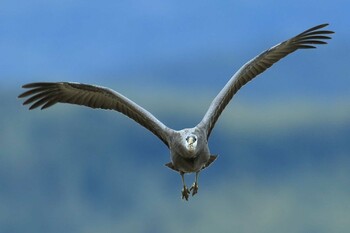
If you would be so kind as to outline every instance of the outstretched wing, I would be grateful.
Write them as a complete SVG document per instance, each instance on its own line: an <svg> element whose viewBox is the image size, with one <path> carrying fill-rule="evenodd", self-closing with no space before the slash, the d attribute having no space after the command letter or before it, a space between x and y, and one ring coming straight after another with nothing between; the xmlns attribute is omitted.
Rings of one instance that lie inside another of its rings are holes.
<svg viewBox="0 0 350 233"><path fill-rule="evenodd" d="M67 82L40 82L38 83L33 83L27 84L21 87L31 89L19 95L19 98L28 97L28 99L22 104L31 104L30 109L34 109L41 106L41 110L47 108L57 103L67 103L88 106L86 107L115 110L129 117L152 132L168 146L169 146L169 137L171 130L150 113L132 101L120 94L108 88L91 85Z"/></svg>
<svg viewBox="0 0 350 233"><path fill-rule="evenodd" d="M332 38L326 35L334 33L333 31L324 30L320 30L329 24L322 24L309 29L290 39L278 44L275 46L265 51L248 62L236 72L212 102L204 117L198 126L204 128L207 133L207 137L209 137L211 132L215 125L215 124L222 112L234 95L241 87L271 66L282 58L299 49L306 49L317 48L313 45L322 44L327 44L324 40Z"/></svg>

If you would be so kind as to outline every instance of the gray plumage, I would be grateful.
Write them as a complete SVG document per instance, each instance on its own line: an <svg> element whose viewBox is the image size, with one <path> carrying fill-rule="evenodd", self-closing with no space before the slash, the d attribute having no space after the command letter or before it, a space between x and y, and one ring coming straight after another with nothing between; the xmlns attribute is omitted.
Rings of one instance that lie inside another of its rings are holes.
<svg viewBox="0 0 350 233"><path fill-rule="evenodd" d="M57 103L67 103L88 106L86 107L114 110L120 112L129 117L153 133L170 149L171 161L166 165L170 168L180 173L183 183L182 198L187 201L191 190L193 195L197 193L198 189L198 176L201 170L207 167L216 159L216 155L211 155L208 146L208 139L219 117L236 92L248 82L264 71L285 56L299 49L306 49L315 48L315 45L327 43L323 40L332 39L327 35L335 32L321 29L329 24L322 24L305 31L290 39L276 45L257 56L248 62L237 71L214 99L210 105L208 110L198 125L192 128L183 129L178 131L171 129L165 125L149 112L121 94L105 87L69 82L40 82L27 84L22 87L30 89L18 96L21 98L28 98L23 104L31 104L30 109L34 109L38 107L42 109L48 108ZM196 173L195 183L188 189L184 180L184 174L194 172Z"/></svg>

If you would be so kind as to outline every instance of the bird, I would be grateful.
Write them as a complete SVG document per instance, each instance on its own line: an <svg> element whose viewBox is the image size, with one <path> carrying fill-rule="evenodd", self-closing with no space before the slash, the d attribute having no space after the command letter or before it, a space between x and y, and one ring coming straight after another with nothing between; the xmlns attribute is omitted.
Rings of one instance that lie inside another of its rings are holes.
<svg viewBox="0 0 350 233"><path fill-rule="evenodd" d="M22 105L30 104L29 110L40 107L44 109L48 108L57 103L66 103L86 106L95 109L115 110L125 115L147 129L160 139L170 150L170 162L164 165L180 174L182 183L181 198L187 201L190 195L194 196L199 190L198 179L200 172L208 167L217 159L217 155L211 154L208 145L208 141L212 131L222 112L239 89L284 57L300 49L314 49L318 45L327 44L326 40L331 39L330 34L335 32L323 29L330 24L324 23L313 27L264 51L246 63L233 75L222 89L213 100L201 121L194 128L186 128L179 130L175 130L170 128L164 124L148 111L123 95L111 89L101 86L85 84L73 82L36 82L23 85L22 88L28 89L17 97L20 98L27 98ZM184 175L188 173L195 173L195 177L194 182L190 188L187 187Z"/></svg>

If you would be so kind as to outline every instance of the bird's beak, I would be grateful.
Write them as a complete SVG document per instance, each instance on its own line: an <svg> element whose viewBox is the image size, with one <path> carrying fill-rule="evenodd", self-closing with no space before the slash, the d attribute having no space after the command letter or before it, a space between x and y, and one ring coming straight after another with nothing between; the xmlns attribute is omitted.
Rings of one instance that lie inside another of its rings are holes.
<svg viewBox="0 0 350 233"><path fill-rule="evenodd" d="M189 145L192 145L194 142L194 137L189 137L188 140Z"/></svg>

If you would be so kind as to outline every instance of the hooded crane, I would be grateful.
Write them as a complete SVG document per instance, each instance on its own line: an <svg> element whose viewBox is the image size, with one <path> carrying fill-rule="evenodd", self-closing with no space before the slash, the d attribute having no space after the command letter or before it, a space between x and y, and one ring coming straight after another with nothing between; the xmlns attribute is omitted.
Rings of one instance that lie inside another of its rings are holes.
<svg viewBox="0 0 350 233"><path fill-rule="evenodd" d="M182 199L188 200L189 194L195 195L198 190L198 177L200 172L211 164L216 159L217 155L211 155L208 145L208 140L213 129L218 119L225 108L237 91L243 86L282 58L290 54L299 49L309 49L316 48L315 45L322 44L327 44L324 40L331 39L328 35L335 32L322 29L329 24L322 24L311 28L289 39L270 48L246 63L235 73L224 87L213 100L203 118L196 127L179 130L173 130L165 125L149 112L126 97L117 92L107 88L99 86L69 82L39 82L23 85L23 88L30 89L20 95L19 98L27 97L23 105L31 104L30 109L34 109L41 106L41 109L45 109L57 103L66 103L86 106L92 108L108 109L117 111L127 116L149 130L161 140L170 150L171 161L165 165L179 173L182 179ZM195 180L192 186L188 189L185 182L184 173L195 173Z"/></svg>

